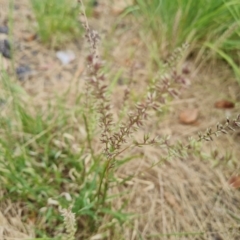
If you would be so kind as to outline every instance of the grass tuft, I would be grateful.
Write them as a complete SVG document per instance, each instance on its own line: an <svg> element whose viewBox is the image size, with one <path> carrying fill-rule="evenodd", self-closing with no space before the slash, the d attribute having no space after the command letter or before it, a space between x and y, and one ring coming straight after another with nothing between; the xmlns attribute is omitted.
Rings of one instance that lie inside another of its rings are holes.
<svg viewBox="0 0 240 240"><path fill-rule="evenodd" d="M130 8L135 15L136 13L136 20L139 21L142 27L140 31L147 32L147 34L142 34L146 39L148 35L148 43L151 42L148 47L150 49L156 45L159 52L159 58L168 56L176 47L186 42L191 42L191 50L196 54L202 47L210 53L211 59L217 54L217 56L224 59L234 70L236 73L234 63L238 64L239 60L234 51L240 48L239 40L240 28L239 22L240 16L240 2L233 0L228 1L224 0L219 1L209 0L202 0L198 1L192 0L186 0L174 1L174 5L172 1L158 0L136 0L135 6ZM231 61L225 57L230 54Z"/></svg>
<svg viewBox="0 0 240 240"><path fill-rule="evenodd" d="M76 5L75 1L71 0L70 1L66 0L50 0L52 1L44 0L31 0L32 7L35 14L36 19L37 23L37 32L42 42L50 46L55 48L80 36L82 31L81 30L78 19L79 11L78 5Z"/></svg>

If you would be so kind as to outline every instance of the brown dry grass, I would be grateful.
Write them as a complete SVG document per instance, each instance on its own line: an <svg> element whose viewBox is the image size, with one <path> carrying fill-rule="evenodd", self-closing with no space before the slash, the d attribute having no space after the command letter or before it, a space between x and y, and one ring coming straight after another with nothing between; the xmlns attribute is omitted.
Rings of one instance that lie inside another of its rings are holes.
<svg viewBox="0 0 240 240"><path fill-rule="evenodd" d="M114 189L115 193L128 190L127 200L129 200L128 211L137 215L132 224L126 226L124 239L139 239L139 231L144 239L208 239L217 240L217 234L224 239L239 239L240 195L239 191L229 188L228 178L238 172L239 166L238 162L239 150L239 135L235 133L218 139L212 143L204 144L204 150L208 155L190 156L186 158L181 158L162 163L152 167L152 163L157 161L162 154L162 149L148 147L141 150L142 157L131 162L119 169L118 176L122 178L129 174L135 174L134 178L119 189ZM217 122L224 120L226 116L234 117L239 109L239 104L235 109L227 111L214 109L214 102L219 99L228 98L239 102L239 87L234 80L230 72L224 65L218 66L214 69L210 66L204 66L199 71L192 70L189 76L192 84L184 93L181 100L175 100L168 106L168 111L163 118L153 117L147 127L149 132L156 134L170 134L173 140L180 140L185 141L186 137L195 136L199 130L203 131L209 127L215 126ZM76 59L73 64L63 68L56 59L54 50L48 50L37 41L27 42L21 40L28 34L33 34L32 28L28 24L27 18L34 19L28 5L28 1L22 0L17 3L18 7L14 16L15 29L13 34L20 42L20 50L16 54L15 64L29 64L36 73L31 79L20 83L31 96L32 105L44 108L49 100L54 101L55 95L64 92L71 84L73 89L68 100L71 107L71 99L83 88L83 78L79 78L84 70L85 48L82 43L70 43L66 48L73 49L76 54ZM150 78L148 70L148 55L139 38L133 33L137 31L135 26L128 26L134 30L127 32L120 27L113 33L107 32L112 28L109 24L116 18L109 8L104 7L99 19L93 20L92 24L106 31L106 38L111 35L111 53L106 54L108 60L112 62L113 71L121 67L124 71L123 78L133 78L131 85L134 91L144 90L146 81ZM29 236L34 237L33 233L29 232L19 216L22 210L21 204L13 206L10 202L0 205L0 239L25 239ZM186 107L197 108L201 114L197 124L190 126L181 125L178 120L178 113ZM232 152L232 157L230 161L224 161L227 150ZM219 150L218 156L214 159L210 157L210 151ZM120 107L118 103L119 96L115 94L114 100L116 111ZM125 86L118 84L114 90L115 93L123 90ZM1 4L7 8L8 1L0 0ZM120 205L126 196L122 196L116 206ZM192 235L177 235L181 233L197 233ZM134 99L139 92L134 92L133 97ZM1 12L1 22L5 13ZM174 234L169 236L163 234Z"/></svg>
<svg viewBox="0 0 240 240"><path fill-rule="evenodd" d="M238 208L239 202L239 192L230 189L226 179L231 175L222 169L213 169L205 162L200 162L198 158L192 156L188 159L175 160L157 167L149 169L150 164L147 159L136 161L124 167L124 172L130 174L134 171L137 175L139 173L140 177L135 177L129 184L128 188L131 188L129 211L135 213L139 214L134 223L133 229L128 229L127 234L125 239L137 239L136 231L140 231L144 239L208 239L210 232L215 232L222 236L222 239L239 239L233 237L239 237L238 228L238 224L231 214L235 215L239 212ZM194 235L188 234L186 233L197 233ZM168 238L167 235L173 235Z"/></svg>
<svg viewBox="0 0 240 240"><path fill-rule="evenodd" d="M128 229L126 239L138 239L137 229L142 235L143 239L239 239L239 233L238 229L239 225L239 212L238 208L240 199L239 191L230 187L228 181L232 175L237 175L239 171L238 157L239 155L239 132L231 135L223 136L217 139L212 143L203 143L202 152L202 156L191 155L185 158L176 158L164 163L151 167L153 163L157 161L162 154L161 150L147 147L142 151L143 158L134 161L126 165L120 172L124 176L135 173L136 175L124 190L129 189L130 194L129 201L130 199L129 212L138 213L139 217L135 219L133 229ZM237 101L238 97L238 85L230 79L229 71L224 73L226 80L222 79L223 73L217 69L213 70L205 68L192 78L192 85L185 93L182 99L171 102L169 112L163 121L157 123L157 119L149 126L152 132L160 134L170 134L174 140L184 141L187 137L196 136L198 131L203 131L210 127L215 127L217 122L224 121L226 117L232 117L236 115L239 108L237 107L233 110L220 110L214 108L214 102L219 99L225 98ZM191 126L181 125L178 120L178 115L180 111L187 107L196 108L200 111L200 116L197 123ZM226 152L232 152L232 156L229 160L225 160ZM210 154L216 150L219 155L214 159ZM194 233L189 235L183 233Z"/></svg>
<svg viewBox="0 0 240 240"><path fill-rule="evenodd" d="M21 239L25 239L34 238L35 234L33 229L31 225L27 225L23 223L22 218L22 213L25 209L19 204L13 204L9 201L2 203L0 203L0 210L1 208L0 215L0 239L3 240ZM1 198L3 197L2 195Z"/></svg>

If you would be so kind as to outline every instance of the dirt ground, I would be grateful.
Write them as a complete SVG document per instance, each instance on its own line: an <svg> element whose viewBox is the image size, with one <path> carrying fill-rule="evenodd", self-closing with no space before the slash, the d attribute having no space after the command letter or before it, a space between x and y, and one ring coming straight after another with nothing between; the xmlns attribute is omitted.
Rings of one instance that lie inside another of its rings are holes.
<svg viewBox="0 0 240 240"><path fill-rule="evenodd" d="M130 190L128 212L137 214L132 227L126 227L124 239L139 239L139 231L145 239L207 239L211 240L240 239L239 229L240 225L240 192L229 185L229 179L239 174L239 149L240 132L236 132L216 138L214 142L206 142L202 144L202 149L198 156L193 154L156 165L151 167L163 153L162 149L151 147L141 148L142 157L123 166L118 173L119 179L134 172L136 176L123 187L112 190L118 192L125 190ZM179 99L175 99L170 103L166 112L162 117L154 116L146 128L153 134L170 135L173 142L179 140L184 142L189 137L197 138L197 133L211 127L215 129L217 122L224 122L226 117L233 118L239 114L239 86L228 66L224 62L217 65L203 65L200 69L194 61L185 63L190 70L186 77L191 84L184 91ZM86 72L85 58L87 54L87 46L83 38L67 44L63 49L71 49L77 57L69 65L63 66L56 56L56 50L45 48L38 39L29 40L34 33L34 17L27 0L15 1L14 18L14 41L16 45L14 63L14 67L27 66L32 70L22 79L15 79L30 96L33 106L45 109L49 100L54 101L55 97L71 86L71 92L68 99L70 107L72 103L71 99L83 88L85 70ZM115 23L119 13L114 4L110 5L105 1L101 1L96 10L95 17L90 20L92 27L98 30L102 37L102 54L110 64L111 68L109 75L113 76L116 69L122 69L123 73L115 89L113 102L116 109L120 108L117 93L123 92L126 87L123 80L131 77L133 81L131 88L136 96L138 89L144 89L146 83L149 79L148 64L149 56L138 34L138 26L124 20L115 27L110 23ZM20 239L33 234L27 230L21 221L21 212L18 208L10 203L0 207L0 236L4 229L8 229L9 237ZM179 114L186 109L194 109L198 111L198 119L192 124L182 124L179 120ZM235 103L235 107L230 109L218 109L213 106L220 99L229 99ZM6 18L8 1L0 0L1 9L0 26ZM120 206L124 196L115 204ZM6 63L10 67L10 61L5 59ZM1 38L8 37L7 35L1 34ZM231 157L227 157L231 151Z"/></svg>

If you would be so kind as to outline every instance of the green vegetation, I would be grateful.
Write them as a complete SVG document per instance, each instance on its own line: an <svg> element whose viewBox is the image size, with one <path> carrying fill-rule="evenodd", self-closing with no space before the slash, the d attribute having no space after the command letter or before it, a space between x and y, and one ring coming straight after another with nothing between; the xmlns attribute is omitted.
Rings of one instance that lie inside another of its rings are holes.
<svg viewBox="0 0 240 240"><path fill-rule="evenodd" d="M208 52L216 53L230 64L234 68L234 61L239 61L239 55L236 54L236 50L240 50L240 44L239 40L240 34L240 5L239 1L233 0L228 1L224 0L217 1L211 0L202 0L198 1L192 0L176 0L172 1L158 0L137 0L135 6L129 10L133 13L135 13L137 21L140 21L142 26L141 30L151 36L152 40L147 42L150 45L149 48L153 48L155 43L157 45L156 50L160 53L159 57L164 56L185 42L191 43L191 50L197 55L199 51L203 49L208 50ZM229 63L227 54L233 59L233 63ZM240 77L239 72L235 71L238 77ZM210 58L213 56L210 53Z"/></svg>
<svg viewBox="0 0 240 240"><path fill-rule="evenodd" d="M8 113L5 117L1 113L0 167L0 180L4 185L5 192L1 202L9 198L14 202L24 202L26 210L26 216L38 217L44 219L44 224L36 229L38 237L51 236L56 236L59 229L65 229L59 221L62 221L58 208L53 204L54 201L64 208L68 208L70 204L74 203L72 211L76 214L76 218L81 220L78 226L78 230L83 238L96 231L99 226L107 229L114 226L117 223L109 221L114 218L120 223L125 222L128 215L124 213L122 209L113 210L110 203L117 197L107 193L107 188L105 187L99 191L99 181L105 178L105 164L104 155L98 154L95 150L91 148L91 143L94 139L94 134L96 134L96 127L94 121L89 121L95 116L94 113L88 114L88 118L85 117L85 110L77 101L75 109L68 111L66 107L60 99L56 108L49 106L46 113L40 112L36 114L30 113L23 105L18 94L6 91L4 106L8 108ZM80 139L74 139L78 134L78 127L73 121L77 121L79 125L85 124L86 135ZM119 184L116 178L112 175L108 177L112 185ZM116 164L118 166L131 159L122 159ZM1 80L5 82L10 82L6 74ZM46 232L45 225L50 229ZM89 130L92 123L93 130ZM77 96L78 100L82 97ZM50 205L46 208L47 203Z"/></svg>
<svg viewBox="0 0 240 240"><path fill-rule="evenodd" d="M31 0L31 2L36 19L37 23L37 32L39 35L42 42L51 46L56 47L77 37L80 36L81 31L79 23L79 8L77 4L76 6L76 1L72 0L50 0L52 1L46 0Z"/></svg>

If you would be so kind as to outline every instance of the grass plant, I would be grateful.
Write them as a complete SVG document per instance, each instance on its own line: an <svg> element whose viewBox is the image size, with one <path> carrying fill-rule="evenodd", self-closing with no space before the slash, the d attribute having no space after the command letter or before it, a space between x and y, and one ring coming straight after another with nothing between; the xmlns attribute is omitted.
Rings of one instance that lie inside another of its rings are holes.
<svg viewBox="0 0 240 240"><path fill-rule="evenodd" d="M213 53L211 57L215 54L224 59L233 67L234 67L223 54L229 54L232 61L239 61L239 57L234 52L240 48L239 41L240 27L239 23L240 17L240 2L233 0L228 1L222 0L218 1L210 0L202 0L198 1L190 0L176 0L172 1L158 0L149 0L145 1L141 0L136 0L134 7L131 7L132 12L136 14L136 20L140 22L142 27L140 31L147 32L147 34L143 34L144 37L148 36L146 40L150 49L155 45L158 52L159 58L165 57L174 49L185 42L191 42L191 47L193 52L202 48L204 48ZM235 71L238 77L240 74Z"/></svg>
<svg viewBox="0 0 240 240"><path fill-rule="evenodd" d="M173 70L174 60L173 58L168 69L170 75L156 80L149 89L144 98L135 108L129 110L129 114L118 125L114 124L111 110L108 86L111 86L102 71L104 65L98 55L97 43L99 39L98 33L89 28L88 22L84 10L83 13L84 21L83 25L86 31L86 36L90 46L91 52L87 59L89 67L86 89L85 93L81 93L77 98L79 102L76 112L69 111L61 104L65 102L60 100L57 106L58 111L50 105L46 113L41 112L33 113L24 107L17 94L13 94L11 90L14 85L5 73L2 77L2 84L7 86L6 91L6 101L9 109L13 113L1 117L2 128L1 137L1 180L4 184L4 196L1 201L10 199L14 202L21 201L25 206L25 216L31 216L36 223L40 217L41 223L36 230L38 237L54 237L64 226L59 224L61 217L58 210L58 206L65 208L72 204L71 211L62 211L65 221L67 232L73 239L73 228L68 223L72 210L76 217L77 229L77 237L86 238L97 232L100 227L106 230L100 234L111 236L110 230L117 224L125 223L129 217L122 208L114 209L111 202L116 198L111 191L114 186L121 184L130 179L131 175L119 182L116 175L116 169L133 158L123 154L131 148L155 144L166 145L166 138L144 136L142 141L136 141L132 137L144 123L149 115L149 111L161 108L160 102L168 101L171 97L176 95L178 86L184 85L184 80ZM84 126L86 136L76 141L76 126L72 121L72 115L79 126ZM92 144L99 140L103 147L98 152ZM73 145L77 145L77 149L73 149ZM38 214L35 209L41 209ZM46 226L50 229L46 231Z"/></svg>
<svg viewBox="0 0 240 240"><path fill-rule="evenodd" d="M75 38L80 37L81 31L78 19L79 9L77 6L75 1L71 0L70 1L64 0L50 0L52 1L44 0L31 0L32 7L36 18L37 24L37 32L42 42L51 46L56 47L70 41Z"/></svg>
<svg viewBox="0 0 240 240"><path fill-rule="evenodd" d="M123 239L124 225L131 219L132 214L125 212L126 200L116 207L113 202L119 198L128 196L128 192L114 193L115 188L123 185L134 177L135 172L121 179L116 175L119 168L134 158L130 150L148 145L154 145L166 149L166 154L159 157L159 161L155 165L167 159L186 157L189 152L196 153L195 145L201 141L212 141L214 135L225 134L240 127L240 119L239 115L234 121L227 120L224 125L217 125L217 131L209 129L203 134L199 134L199 138L183 143L170 144L168 136L152 136L148 131L141 140L133 138L153 115L150 114L160 113L169 101L178 96L186 85L186 79L176 70L176 66L188 46L184 45L176 50L168 59L159 77L159 71L146 88L146 92L139 102L126 105L126 94L122 100L123 105L127 110L128 114L119 114L120 120L113 114L111 106L111 81L104 72L104 63L99 55L98 46L100 38L99 33L90 28L82 1L79 0L83 27L86 33L86 39L90 46L90 53L86 60L88 68L85 89L77 95L73 107L69 108L65 100L67 93L63 95L55 105L49 104L47 111L35 110L16 90L15 85L6 72L1 72L1 89L4 103L1 107L0 121L1 125L0 136L0 180L4 193L1 197L1 202L10 201L23 205L24 223L32 222L36 228L36 239ZM50 37L56 31L56 39L52 41L56 44L61 37L57 35L68 32L76 23L70 23L66 26L61 26L63 16L67 23L69 11L73 10L71 4L64 2L56 1L32 0L39 26L39 31L43 41L49 41ZM203 235L200 231L195 233L173 233L177 236L186 235ZM51 25L51 18L54 14L59 15L56 24ZM193 30L184 31L180 28L184 33L182 40ZM182 10L188 12L191 5L186 4ZM193 21L196 14L192 14L187 21ZM176 5L169 13L176 13ZM158 234L157 237L166 236L169 234ZM165 14L165 21L171 21ZM200 7L195 0L196 7ZM157 31L155 26L150 26ZM56 8L51 4L57 4ZM139 239L143 239L139 233ZM171 22L170 27L175 23Z"/></svg>

